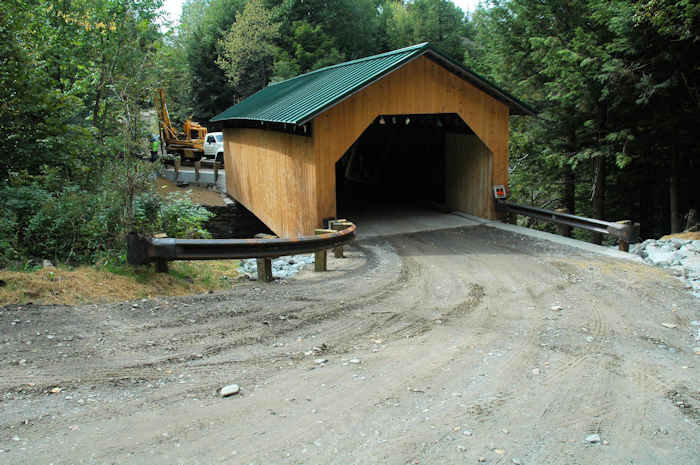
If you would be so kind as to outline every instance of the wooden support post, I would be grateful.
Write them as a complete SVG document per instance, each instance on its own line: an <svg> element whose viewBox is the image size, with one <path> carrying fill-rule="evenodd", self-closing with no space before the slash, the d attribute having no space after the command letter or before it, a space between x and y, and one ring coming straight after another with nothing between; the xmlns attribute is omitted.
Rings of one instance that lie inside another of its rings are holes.
<svg viewBox="0 0 700 465"><path fill-rule="evenodd" d="M176 155L176 157L174 161L175 179L176 182L179 178L179 173L181 165L181 159L179 155Z"/></svg>
<svg viewBox="0 0 700 465"><path fill-rule="evenodd" d="M155 264L155 268L157 273L168 273L168 262L166 259L162 258L157 258Z"/></svg>
<svg viewBox="0 0 700 465"><path fill-rule="evenodd" d="M314 271L317 272L327 271L327 251L325 250L315 251L315 256ZM335 232L331 229L316 229L314 234L318 235L330 233Z"/></svg>
<svg viewBox="0 0 700 465"><path fill-rule="evenodd" d="M219 166L219 162L215 160L214 163L214 168L215 184L218 180L218 174Z"/></svg>
<svg viewBox="0 0 700 465"><path fill-rule="evenodd" d="M199 182L200 176L201 160L197 160L195 161L194 162L195 176L195 180Z"/></svg>
<svg viewBox="0 0 700 465"><path fill-rule="evenodd" d="M621 251L628 252L629 250L629 243L627 240L619 239L619 244L618 244L620 252ZM625 220L621 221L618 221L617 223L626 225L630 225L633 229L634 226L630 220Z"/></svg>
<svg viewBox="0 0 700 465"><path fill-rule="evenodd" d="M351 226L351 223L344 219L339 219L337 220L333 220L329 221L329 229L336 231L343 230ZM344 258L344 246L339 246L334 248L334 254L335 258Z"/></svg>
<svg viewBox="0 0 700 465"><path fill-rule="evenodd" d="M315 251L314 271L317 272L327 271L327 251L325 250Z"/></svg>
<svg viewBox="0 0 700 465"><path fill-rule="evenodd" d="M271 260L270 258L257 258L256 261L258 277L258 280L264 282L272 282L273 280Z"/></svg>
<svg viewBox="0 0 700 465"><path fill-rule="evenodd" d="M567 237L571 237L571 227L567 225L561 224L557 224L556 226L557 230L557 234ZM569 213L569 212L566 208L563 208L554 210L558 213Z"/></svg>

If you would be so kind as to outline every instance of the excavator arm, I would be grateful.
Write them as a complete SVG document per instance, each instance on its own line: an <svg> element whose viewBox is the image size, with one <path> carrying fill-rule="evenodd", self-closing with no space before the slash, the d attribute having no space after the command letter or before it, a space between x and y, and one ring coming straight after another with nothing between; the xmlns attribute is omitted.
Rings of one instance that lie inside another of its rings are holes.
<svg viewBox="0 0 700 465"><path fill-rule="evenodd" d="M158 115L161 137L167 152L178 153L184 158L193 158L196 160L200 159L203 154L204 141L207 133L207 129L199 124L188 119L184 124L183 132L178 131L173 125L168 113L164 89L159 88L155 96L155 107Z"/></svg>

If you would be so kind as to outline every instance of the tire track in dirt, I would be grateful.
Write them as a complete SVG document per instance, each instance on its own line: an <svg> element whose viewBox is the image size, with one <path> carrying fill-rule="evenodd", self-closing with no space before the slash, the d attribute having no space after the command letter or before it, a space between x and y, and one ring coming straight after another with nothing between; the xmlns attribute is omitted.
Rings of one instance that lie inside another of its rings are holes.
<svg viewBox="0 0 700 465"><path fill-rule="evenodd" d="M152 381L163 377L163 369L172 365L215 356L245 346L264 345L276 339L328 321L337 320L358 309L379 304L389 299L404 288L406 284L420 276L420 269L417 263L410 265L402 263L398 276L394 279L368 294L358 296L349 304L339 305L340 299L315 299L312 305L294 309L295 312L304 313L303 318L285 320L284 326L264 334L240 336L234 340L215 344L209 344L197 350L195 354L191 352L171 355L120 367L99 368L99 365L87 366L83 365L77 372L70 374L46 371L36 372L31 376L11 375L4 377L0 392L0 396L5 393L17 393L42 395L55 386L70 388L86 382L93 384L108 383L116 379L138 379ZM196 316L198 320L210 323L206 328L199 324L192 331L204 339L212 337L209 328L217 328L217 331L230 331L234 334L251 329L251 325L242 326L240 321L237 326L222 327L214 324L235 315L253 323L276 319L280 311L270 311L258 304L245 311L232 310L201 315ZM137 328L136 332L146 333L147 340L156 339L148 336L153 330L167 328L184 329L188 331L193 326L187 318L179 318L170 323L156 323ZM258 356L243 360L232 360L230 364L245 365L253 365L284 356L278 353L263 357ZM382 266L376 254L366 248L362 248L376 266ZM343 329L343 338L353 340L359 335ZM187 366L188 371L195 373L206 370L205 366ZM52 378L52 383L34 383L36 377ZM180 333L167 339L171 342L180 336L190 337L191 332ZM284 314L291 313L285 308Z"/></svg>

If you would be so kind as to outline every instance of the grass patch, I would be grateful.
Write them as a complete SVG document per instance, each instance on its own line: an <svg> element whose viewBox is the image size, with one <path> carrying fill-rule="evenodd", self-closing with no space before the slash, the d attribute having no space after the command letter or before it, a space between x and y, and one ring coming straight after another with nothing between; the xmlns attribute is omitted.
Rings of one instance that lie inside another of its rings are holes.
<svg viewBox="0 0 700 465"><path fill-rule="evenodd" d="M38 304L59 304L72 305L88 303L106 303L168 295L187 295L232 288L238 277L239 260L221 260L219 261L186 261L169 263L169 273L156 273L152 267L135 267L127 265L83 266L72 269L57 267L49 267L31 271L0 271L0 278L5 284L0 287L0 306L10 304L21 304L31 302Z"/></svg>

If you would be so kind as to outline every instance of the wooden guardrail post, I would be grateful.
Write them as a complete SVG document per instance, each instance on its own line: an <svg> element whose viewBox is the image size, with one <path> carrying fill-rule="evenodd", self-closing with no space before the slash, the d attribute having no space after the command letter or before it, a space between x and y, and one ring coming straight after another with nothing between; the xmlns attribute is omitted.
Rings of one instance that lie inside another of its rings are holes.
<svg viewBox="0 0 700 465"><path fill-rule="evenodd" d="M168 262L167 260L162 258L158 258L155 262L155 269L157 273L168 273Z"/></svg>
<svg viewBox="0 0 700 465"><path fill-rule="evenodd" d="M179 178L179 174L181 165L181 159L180 157L177 153L174 162L175 179L176 183Z"/></svg>
<svg viewBox="0 0 700 465"><path fill-rule="evenodd" d="M200 160L195 160L194 162L195 176L195 180L199 182L200 176L201 162L201 158Z"/></svg>
<svg viewBox="0 0 700 465"><path fill-rule="evenodd" d="M258 280L264 282L273 282L272 266L270 258L256 258L256 264L258 276Z"/></svg>
<svg viewBox="0 0 700 465"><path fill-rule="evenodd" d="M256 258L256 267L258 275L258 280L264 282L272 282L274 279L272 272L272 258ZM279 237L274 235L263 233L259 233L254 236L257 239L273 239Z"/></svg>
<svg viewBox="0 0 700 465"><path fill-rule="evenodd" d="M639 237L639 223L633 223L629 220L624 220L620 221L615 222L629 227L629 233L628 237L636 238ZM621 237L618 243L618 247L621 251L625 252L629 252L630 248L630 244L628 239Z"/></svg>
<svg viewBox="0 0 700 465"><path fill-rule="evenodd" d="M338 231L343 230L351 226L353 224L348 221L344 219L333 220L329 221L329 229L334 231ZM344 258L344 246L339 246L334 248L334 254L335 258Z"/></svg>
<svg viewBox="0 0 700 465"><path fill-rule="evenodd" d="M571 226L563 224L557 224L556 229L557 227L557 234L567 237L571 237L571 230L572 230ZM565 214L570 213L567 208L562 208L554 210L558 213L561 213Z"/></svg>
<svg viewBox="0 0 700 465"><path fill-rule="evenodd" d="M315 252L314 272L318 272L327 271L327 250L319 250ZM318 235L331 233L335 231L331 229L316 229L314 234Z"/></svg>

